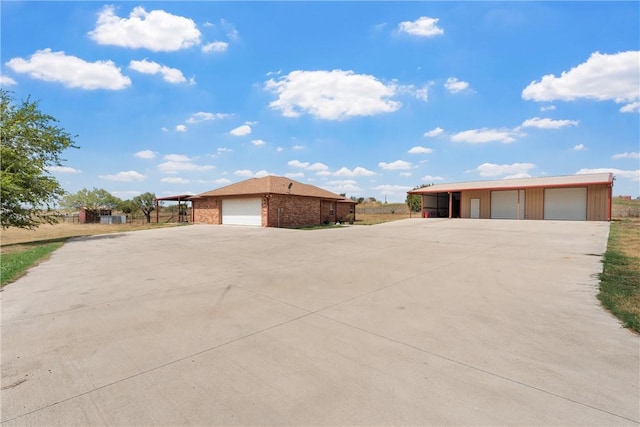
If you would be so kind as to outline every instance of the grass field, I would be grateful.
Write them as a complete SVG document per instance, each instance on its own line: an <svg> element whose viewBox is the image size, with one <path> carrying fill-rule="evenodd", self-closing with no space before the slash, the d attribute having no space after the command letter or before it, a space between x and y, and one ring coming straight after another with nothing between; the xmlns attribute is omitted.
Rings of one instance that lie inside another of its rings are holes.
<svg viewBox="0 0 640 427"><path fill-rule="evenodd" d="M640 218L628 218L626 219L617 219L611 223L608 245L603 261L603 271L600 275L600 292L598 296L603 305L621 320L625 326L640 333Z"/></svg>

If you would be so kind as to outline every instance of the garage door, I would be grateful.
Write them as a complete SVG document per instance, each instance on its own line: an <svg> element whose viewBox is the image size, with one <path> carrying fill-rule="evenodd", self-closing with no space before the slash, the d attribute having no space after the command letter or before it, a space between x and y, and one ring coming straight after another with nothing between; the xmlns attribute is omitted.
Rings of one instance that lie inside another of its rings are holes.
<svg viewBox="0 0 640 427"><path fill-rule="evenodd" d="M545 189L544 196L544 219L555 220L586 220L587 198L587 188L564 188L562 189Z"/></svg>
<svg viewBox="0 0 640 427"><path fill-rule="evenodd" d="M524 191L520 190L520 204L518 204L518 190L512 190L508 191L491 191L491 219L524 219ZM518 207L520 207L520 214L518 217Z"/></svg>
<svg viewBox="0 0 640 427"><path fill-rule="evenodd" d="M227 199L222 201L222 223L229 225L243 225L260 226L262 225L261 214L261 198L247 198L245 199Z"/></svg>

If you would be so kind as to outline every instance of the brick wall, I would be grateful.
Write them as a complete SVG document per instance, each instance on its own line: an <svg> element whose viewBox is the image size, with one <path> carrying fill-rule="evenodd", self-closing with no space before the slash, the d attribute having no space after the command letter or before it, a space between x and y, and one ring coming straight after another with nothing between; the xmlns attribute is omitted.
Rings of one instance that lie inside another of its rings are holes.
<svg viewBox="0 0 640 427"><path fill-rule="evenodd" d="M220 200L213 198L203 198L201 199L196 199L192 201L193 205L194 223L219 224L221 223L220 208L221 204Z"/></svg>
<svg viewBox="0 0 640 427"><path fill-rule="evenodd" d="M285 228L291 228L308 226L321 224L320 209L320 199L309 197L278 195L273 194L269 196L268 204L268 224L265 224L264 215L263 216L263 225L271 227L278 227L278 209L280 209L279 218L280 216L280 227ZM263 213L267 210L263 202Z"/></svg>
<svg viewBox="0 0 640 427"><path fill-rule="evenodd" d="M262 226L278 227L278 209L280 209L279 218L279 226L283 228L294 228L321 224L326 220L333 222L340 219L347 220L351 209L349 204L324 201L318 198L272 194L262 199ZM222 200L214 198L193 199L194 223L221 224L221 210ZM330 203L334 203L334 214L330 215Z"/></svg>
<svg viewBox="0 0 640 427"><path fill-rule="evenodd" d="M336 215L338 220L345 221L349 221L349 215L351 214L353 215L353 219L355 222L355 204L343 203L336 203Z"/></svg>

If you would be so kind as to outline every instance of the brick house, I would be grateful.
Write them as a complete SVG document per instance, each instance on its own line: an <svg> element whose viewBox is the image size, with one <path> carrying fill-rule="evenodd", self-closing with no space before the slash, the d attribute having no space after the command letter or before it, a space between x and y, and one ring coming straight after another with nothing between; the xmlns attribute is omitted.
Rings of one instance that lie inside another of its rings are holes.
<svg viewBox="0 0 640 427"><path fill-rule="evenodd" d="M355 220L355 202L344 197L312 185L301 183L285 177L275 176L267 176L262 178L253 178L203 193L191 197L193 222L197 223L262 226L267 227L281 227L292 228Z"/></svg>

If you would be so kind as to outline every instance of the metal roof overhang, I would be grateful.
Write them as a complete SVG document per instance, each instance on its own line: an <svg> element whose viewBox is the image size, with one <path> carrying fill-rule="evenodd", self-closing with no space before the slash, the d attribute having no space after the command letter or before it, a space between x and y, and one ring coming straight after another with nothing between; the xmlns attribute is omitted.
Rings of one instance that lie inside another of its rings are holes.
<svg viewBox="0 0 640 427"><path fill-rule="evenodd" d="M408 192L408 194L426 194L484 190L488 191L521 189L530 188L562 188L592 185L613 185L613 174L609 173L602 173L600 174L579 175L552 177L512 179L485 181L465 182L445 184L438 184L414 190Z"/></svg>

